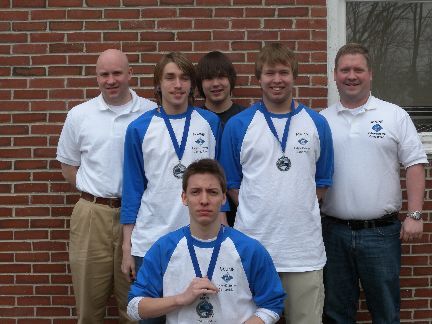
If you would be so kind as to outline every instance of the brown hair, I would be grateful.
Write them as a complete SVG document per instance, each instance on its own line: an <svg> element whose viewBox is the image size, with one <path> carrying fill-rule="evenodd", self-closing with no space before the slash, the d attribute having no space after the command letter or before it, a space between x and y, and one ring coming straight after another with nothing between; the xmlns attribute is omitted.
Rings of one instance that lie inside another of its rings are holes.
<svg viewBox="0 0 432 324"><path fill-rule="evenodd" d="M255 75L258 80L260 80L261 75L264 64L273 65L277 64L290 65L294 78L296 78L298 74L298 61L294 52L285 45L278 43L273 43L264 46L259 53L255 65Z"/></svg>
<svg viewBox="0 0 432 324"><path fill-rule="evenodd" d="M368 49L364 46L360 44L356 43L348 43L340 48L337 53L335 59L335 69L337 69L338 63L339 60L341 56L348 55L361 54L365 58L367 65L368 69L371 70L371 62Z"/></svg>
<svg viewBox="0 0 432 324"><path fill-rule="evenodd" d="M172 62L176 64L182 72L190 78L191 82L191 90L189 96L189 104L193 105L194 99L194 92L196 85L196 72L194 67L192 63L186 56L179 52L170 52L170 53L163 55L159 62L156 65L153 78L154 90L155 97L158 103L161 104L162 100L160 85L163 74L163 70L167 64Z"/></svg>
<svg viewBox="0 0 432 324"><path fill-rule="evenodd" d="M234 67L232 63L228 57L224 54L219 51L212 51L203 56L199 61L197 65L197 87L201 96L205 99L205 95L202 86L202 81L205 79L211 79L217 77L227 77L229 81L230 85L230 91L232 92L235 86L236 80L236 72Z"/></svg>
<svg viewBox="0 0 432 324"><path fill-rule="evenodd" d="M189 165L186 170L184 174L183 173L182 186L183 192L186 192L189 178L193 175L198 174L210 174L216 177L220 184L223 193L226 193L227 189L226 179L225 176L224 171L220 165L216 160L212 159L202 159L194 162Z"/></svg>

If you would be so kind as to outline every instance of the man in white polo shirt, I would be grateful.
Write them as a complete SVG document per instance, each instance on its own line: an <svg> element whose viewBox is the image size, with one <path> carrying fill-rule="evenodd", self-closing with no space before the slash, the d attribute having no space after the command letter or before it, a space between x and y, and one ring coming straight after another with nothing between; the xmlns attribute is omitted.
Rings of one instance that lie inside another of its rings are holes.
<svg viewBox="0 0 432 324"><path fill-rule="evenodd" d="M371 95L372 70L368 50L360 44L347 44L338 51L335 61L334 77L339 91L341 101L322 111L322 115L326 117L332 130L335 153L335 171L333 179L333 185L326 194L322 205L323 219L323 233L327 256L327 262L324 275L325 289L325 323L355 323L359 292L359 280L364 290L367 304L374 323L399 323L400 297L399 279L401 256L401 239L409 242L422 236L423 226L421 216L425 184L424 165L427 159L414 125L409 116L403 109L393 104L383 101ZM406 170L406 182L408 205L408 214L402 226L397 216L402 204L402 199L399 174L400 162Z"/></svg>
<svg viewBox="0 0 432 324"><path fill-rule="evenodd" d="M121 271L122 251L122 229L120 223L120 212L122 181L123 151L125 132L129 123L146 111L156 107L156 103L137 96L129 87L132 72L125 54L115 49L105 50L99 57L96 66L97 81L101 94L97 97L74 107L68 114L59 141L57 152L57 160L61 162L62 173L66 180L81 192L81 198L75 206L71 216L69 253L73 284L77 307L78 323L87 324L103 323L106 303L111 294L115 295L119 308L120 323L136 323L129 320L126 313L127 293L130 284Z"/></svg>

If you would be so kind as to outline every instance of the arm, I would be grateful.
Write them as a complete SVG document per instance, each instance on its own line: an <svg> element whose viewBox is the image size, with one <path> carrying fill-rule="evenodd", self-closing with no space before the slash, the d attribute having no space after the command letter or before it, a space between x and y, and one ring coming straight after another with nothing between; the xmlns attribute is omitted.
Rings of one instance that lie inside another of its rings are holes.
<svg viewBox="0 0 432 324"><path fill-rule="evenodd" d="M61 163L61 168L62 174L66 181L70 183L75 189L76 187L76 177L78 169L78 168L79 167L70 165L63 163Z"/></svg>
<svg viewBox="0 0 432 324"><path fill-rule="evenodd" d="M318 201L319 202L321 202L324 197L326 192L328 188L329 187L317 187L316 189L316 193Z"/></svg>
<svg viewBox="0 0 432 324"><path fill-rule="evenodd" d="M194 302L197 298L203 294L215 294L220 290L207 278L194 278L186 290L182 293L177 295L158 298L144 297L139 303L139 314L141 318L152 318L161 316L180 308L189 305Z"/></svg>
<svg viewBox="0 0 432 324"><path fill-rule="evenodd" d="M239 189L235 189L233 188L228 190L228 193L231 198L236 205L237 207L239 203L238 196L239 198Z"/></svg>
<svg viewBox="0 0 432 324"><path fill-rule="evenodd" d="M417 164L411 166L407 168L406 173L406 182L408 206L408 211L422 211L424 196L425 186L424 164ZM421 238L423 231L423 220L415 220L411 218L407 217L403 223L400 234L400 238L406 241L410 241L414 239Z"/></svg>
<svg viewBox="0 0 432 324"><path fill-rule="evenodd" d="M251 316L248 320L243 323L245 324L265 324L264 321L255 315Z"/></svg>
<svg viewBox="0 0 432 324"><path fill-rule="evenodd" d="M136 276L135 261L131 253L131 237L133 229L136 224L125 224L122 226L123 230L123 236L122 253L123 251L121 269L127 278L128 282L135 280Z"/></svg>

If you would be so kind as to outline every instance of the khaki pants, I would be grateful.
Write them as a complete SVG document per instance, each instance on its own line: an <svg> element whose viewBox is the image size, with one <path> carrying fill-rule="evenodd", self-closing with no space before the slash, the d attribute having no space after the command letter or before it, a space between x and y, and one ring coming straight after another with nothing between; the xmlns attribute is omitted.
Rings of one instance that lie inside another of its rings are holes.
<svg viewBox="0 0 432 324"><path fill-rule="evenodd" d="M119 323L136 323L128 319L126 311L129 283L121 271L122 251L122 228L119 222L120 214L120 209L93 203L80 199L75 206L71 216L69 257L78 316L78 324L102 324L104 320L106 304L111 294L115 296L119 309Z"/></svg>
<svg viewBox="0 0 432 324"><path fill-rule="evenodd" d="M322 323L322 316L324 300L323 271L321 268L321 270L305 272L283 273L279 273L286 294L284 315L286 320L286 324L318 324Z"/></svg>

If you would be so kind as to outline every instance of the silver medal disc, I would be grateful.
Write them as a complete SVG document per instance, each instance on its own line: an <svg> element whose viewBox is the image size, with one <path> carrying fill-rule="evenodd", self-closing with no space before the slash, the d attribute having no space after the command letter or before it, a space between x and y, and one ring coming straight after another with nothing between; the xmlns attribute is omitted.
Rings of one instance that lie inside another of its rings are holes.
<svg viewBox="0 0 432 324"><path fill-rule="evenodd" d="M182 178L184 173L186 169L186 167L180 163L176 165L175 165L173 169L173 174L176 178L180 179Z"/></svg>
<svg viewBox="0 0 432 324"><path fill-rule="evenodd" d="M285 156L283 156L279 158L276 163L277 168L281 171L288 171L291 167L291 162L289 158Z"/></svg>

